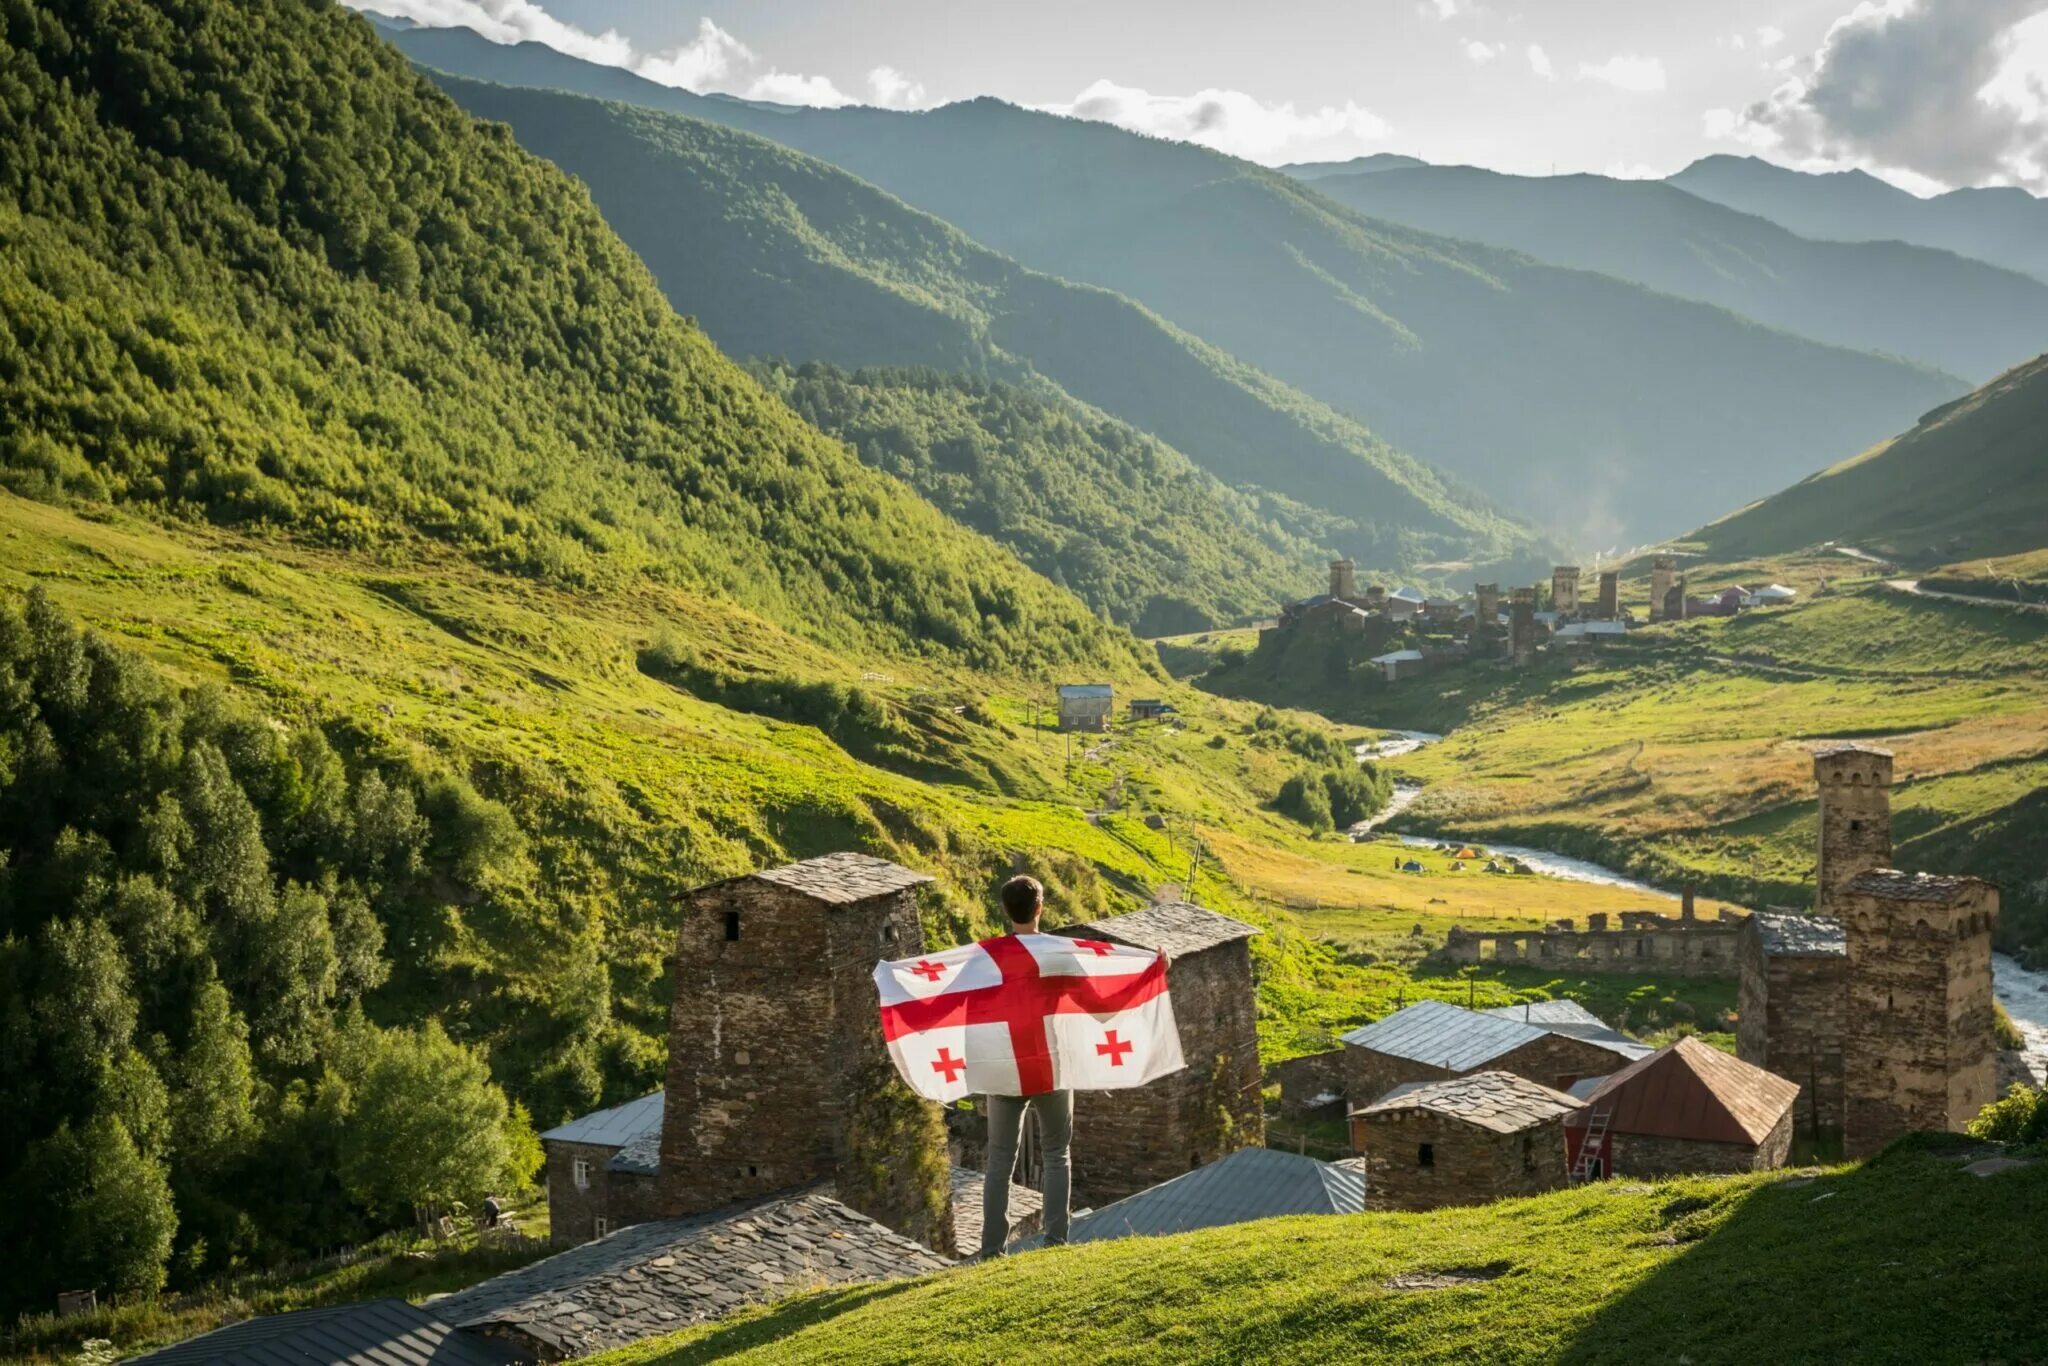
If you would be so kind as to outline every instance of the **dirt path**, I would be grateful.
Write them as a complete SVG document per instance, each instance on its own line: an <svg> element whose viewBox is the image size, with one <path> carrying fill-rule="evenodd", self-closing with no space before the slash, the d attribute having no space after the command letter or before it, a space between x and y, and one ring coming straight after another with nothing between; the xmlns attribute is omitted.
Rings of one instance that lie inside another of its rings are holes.
<svg viewBox="0 0 2048 1366"><path fill-rule="evenodd" d="M1924 588L1918 579L1893 579L1885 581L1885 587L1892 591L1913 596L1960 602L1966 604L1999 607L2039 613L2048 611L2048 603L2024 602L2012 599L1978 596Z"/></svg>

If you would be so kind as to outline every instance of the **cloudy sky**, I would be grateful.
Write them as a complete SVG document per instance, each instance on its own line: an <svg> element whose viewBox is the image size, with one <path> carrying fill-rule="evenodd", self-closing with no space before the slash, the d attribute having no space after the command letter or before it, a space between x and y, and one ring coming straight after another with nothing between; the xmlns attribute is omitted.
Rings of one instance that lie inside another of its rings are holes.
<svg viewBox="0 0 2048 1366"><path fill-rule="evenodd" d="M1864 167L1921 193L1958 185L2017 184L2048 194L2048 0L1320 0L1029 0L348 0L356 5L436 24L463 23L503 42L527 37L672 84L803 103L873 103L913 108L986 94L1203 143L1268 164L1390 151L1523 173L1667 174L1708 152L1755 152L1800 168Z"/></svg>

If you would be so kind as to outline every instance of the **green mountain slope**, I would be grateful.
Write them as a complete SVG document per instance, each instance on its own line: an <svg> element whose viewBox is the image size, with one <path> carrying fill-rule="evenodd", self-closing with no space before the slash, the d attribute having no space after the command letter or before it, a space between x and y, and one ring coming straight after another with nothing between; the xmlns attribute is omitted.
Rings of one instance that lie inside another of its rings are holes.
<svg viewBox="0 0 2048 1366"><path fill-rule="evenodd" d="M1235 493L1194 467L1176 451L1126 424L1057 395L1041 395L1003 382L928 370L840 369L813 362L795 368L784 363L759 368L764 384L813 425L849 443L867 463L900 478L949 515L1013 549L1024 561L1110 618L1148 637L1180 633L1269 614L1275 601L1315 589L1323 557L1313 537L1330 529L1295 503Z"/></svg>
<svg viewBox="0 0 2048 1366"><path fill-rule="evenodd" d="M1787 1175L1622 1183L1424 1214L1294 1217L1163 1237L1136 1237L1040 1252L897 1284L810 1293L736 1319L591 1359L600 1366L711 1361L865 1363L914 1358L935 1363L1005 1360L1159 1362L1872 1362L2026 1359L2048 1333L2048 1306L2032 1281L2048 1204L2048 1163L1983 1179L1963 1171L1954 1140L1907 1139L1867 1165L1787 1180Z"/></svg>
<svg viewBox="0 0 2048 1366"><path fill-rule="evenodd" d="M1358 424L1215 350L1117 295L1029 271L836 167L739 131L694 119L550 92L443 78L446 89L478 116L510 123L522 145L581 177L610 222L652 268L670 299L730 352L844 365L927 365L1029 381L1038 377L1165 440L1233 487L1270 490L1329 516L1328 543L1370 566L1393 569L1440 561L1497 562L1522 550L1526 534L1426 467L1390 449ZM1314 585L1320 569L1304 561L1296 592Z"/></svg>
<svg viewBox="0 0 2048 1366"><path fill-rule="evenodd" d="M106 498L400 558L422 539L457 548L480 564L574 585L664 582L722 595L818 640L1040 667L1127 652L1082 606L804 425L671 311L649 276L569 178L468 117L414 73L359 17L330 7L119 4L39 7L7 27L0 119L0 467L9 486L35 496Z"/></svg>
<svg viewBox="0 0 2048 1366"><path fill-rule="evenodd" d="M1771 220L1805 237L1854 242L1892 240L1950 251L2048 280L2048 202L2015 187L1961 189L1924 199L1861 171L1815 174L1790 170L1753 157L1718 155L1700 159L1667 180L1687 192Z"/></svg>
<svg viewBox="0 0 2048 1366"><path fill-rule="evenodd" d="M1911 430L1714 523L1694 535L1713 557L1724 560L1793 550L1829 540L1920 567L2041 549L2048 543L2048 355L2015 368L1965 398L1928 412Z"/></svg>
<svg viewBox="0 0 2048 1366"><path fill-rule="evenodd" d="M2037 353L2048 340L2048 283L1945 252L1893 242L1847 243L1804 239L1763 218L1741 213L1661 182L1615 180L1597 176L1515 177L1462 166L1325 175L1314 183L1320 192L1371 215L1434 232L1515 249L1555 264L1592 270L1723 307L1773 327L1840 346L1900 356L1968 377L1984 380Z"/></svg>
<svg viewBox="0 0 2048 1366"><path fill-rule="evenodd" d="M1035 269L1117 290L1236 357L1364 421L1394 445L1479 485L1501 505L1598 544L1668 534L1696 519L1693 478L1705 472L1741 497L1762 493L1825 450L1861 447L1966 386L1936 372L1788 337L1712 308L1613 280L1366 219L1287 176L1205 150L982 99L921 113L778 108L692 95L530 45L503 48L465 31L415 29L390 38L423 64L486 80L578 90L745 128L843 167Z"/></svg>

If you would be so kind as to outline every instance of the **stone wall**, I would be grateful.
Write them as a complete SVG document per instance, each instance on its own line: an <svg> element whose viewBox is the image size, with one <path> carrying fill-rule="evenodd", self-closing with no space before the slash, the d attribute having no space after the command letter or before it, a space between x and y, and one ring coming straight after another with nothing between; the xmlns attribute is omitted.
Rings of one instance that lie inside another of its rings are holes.
<svg viewBox="0 0 2048 1366"><path fill-rule="evenodd" d="M1566 1090L1574 1082L1583 1078L1609 1075L1628 1065L1628 1060L1612 1051L1565 1034L1548 1034L1488 1061L1478 1070L1506 1071L1557 1090Z"/></svg>
<svg viewBox="0 0 2048 1366"><path fill-rule="evenodd" d="M553 1141L546 1143L546 1187L550 1221L550 1241L557 1246L579 1244L597 1237L596 1219L605 1218L608 1232L660 1217L658 1181L650 1175L610 1171L608 1164L618 1151L615 1147ZM579 1157L589 1164L587 1185L578 1187L574 1179L574 1163Z"/></svg>
<svg viewBox="0 0 2048 1366"><path fill-rule="evenodd" d="M1284 1118L1297 1119L1324 1108L1341 1104L1346 1093L1344 1069L1345 1049L1341 1048L1269 1065L1265 1070L1265 1084L1280 1086L1279 1111ZM1313 1103L1326 1094L1334 1096L1335 1100L1319 1107Z"/></svg>
<svg viewBox="0 0 2048 1366"><path fill-rule="evenodd" d="M1345 1045L1342 1069L1345 1095L1348 1105L1355 1108L1370 1104L1400 1084L1448 1079L1461 1074L1440 1067L1386 1054L1355 1045Z"/></svg>
<svg viewBox="0 0 2048 1366"><path fill-rule="evenodd" d="M902 1091L882 1043L871 973L877 959L917 953L923 940L910 890L845 905L829 905L780 884L745 877L698 890L687 899L678 933L662 1155L662 1213L681 1216L834 1178L844 1202L910 1238L944 1253L950 1244L944 1131L936 1109Z"/></svg>
<svg viewBox="0 0 2048 1366"><path fill-rule="evenodd" d="M1743 917L1730 915L1714 920L1690 920L1647 911L1621 913L1622 928L1607 928L1604 914L1588 915L1586 929L1553 925L1539 931L1477 932L1453 926L1440 953L1454 964L1494 963L1613 973L1639 973L1684 977L1735 976L1737 939Z"/></svg>
<svg viewBox="0 0 2048 1366"><path fill-rule="evenodd" d="M1411 1110L1357 1117L1352 1121L1354 1145L1362 1151L1366 1173L1365 1207L1369 1210L1426 1210L1448 1205L1473 1204L1563 1188L1569 1182L1561 1117L1517 1134L1504 1134L1430 1112ZM1431 1165L1420 1162L1422 1145L1430 1147Z"/></svg>
<svg viewBox="0 0 2048 1366"><path fill-rule="evenodd" d="M1794 1120L1800 1132L1816 1137L1824 1133L1839 1134L1843 1125L1843 1049L1848 997L1848 959L1844 956L1765 955L1756 933L1742 935L1739 950L1737 1057L1800 1085Z"/></svg>
<svg viewBox="0 0 2048 1366"><path fill-rule="evenodd" d="M1914 1130L1957 1131L1995 1096L1995 1050L1990 935L1997 909L1997 890L1973 879L1954 879L1957 889L1950 901L1901 900L1846 891L1841 896L1850 964L1844 1053L1845 1091L1844 1152L1850 1159L1870 1155L1901 1134Z"/></svg>
<svg viewBox="0 0 2048 1366"><path fill-rule="evenodd" d="M1264 1131L1255 1003L1247 940L1239 939L1171 960L1169 982L1186 1067L1139 1089L1077 1093L1073 1147L1075 1205L1101 1206L1213 1161L1236 1149L1263 1143Z"/></svg>
<svg viewBox="0 0 2048 1366"><path fill-rule="evenodd" d="M1794 1129L1794 1113L1789 1110L1762 1143L1755 1145L1680 1139L1667 1137L1610 1132L1606 1140L1610 1177L1650 1179L1694 1173L1736 1173L1780 1168L1788 1162Z"/></svg>

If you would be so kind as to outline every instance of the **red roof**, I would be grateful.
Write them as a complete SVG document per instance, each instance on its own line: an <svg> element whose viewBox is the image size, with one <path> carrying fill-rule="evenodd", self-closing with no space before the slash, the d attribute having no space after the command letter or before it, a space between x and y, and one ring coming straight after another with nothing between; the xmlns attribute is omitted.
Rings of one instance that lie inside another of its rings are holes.
<svg viewBox="0 0 2048 1366"><path fill-rule="evenodd" d="M1584 1116L1611 1106L1608 1130L1625 1134L1754 1145L1767 1138L1797 1097L1798 1085L1687 1036L1611 1075L1586 1097Z"/></svg>

